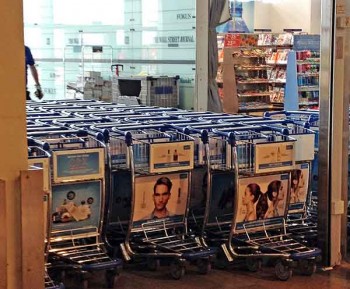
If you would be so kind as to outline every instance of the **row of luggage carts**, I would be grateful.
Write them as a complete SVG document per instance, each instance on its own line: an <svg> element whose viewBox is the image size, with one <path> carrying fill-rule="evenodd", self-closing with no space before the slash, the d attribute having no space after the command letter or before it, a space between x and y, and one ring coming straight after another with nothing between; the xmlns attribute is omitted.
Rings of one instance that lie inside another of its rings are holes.
<svg viewBox="0 0 350 289"><path fill-rule="evenodd" d="M44 187L47 194L44 204L46 214L45 239L46 246L45 255L48 282L46 288L63 288L66 274L72 274L82 282L82 287L87 289L90 272L105 271L107 287L113 288L123 262L145 261L149 269L154 270L165 264L169 266L170 275L175 279L181 279L190 263L196 266L200 274L208 274L213 263L222 268L238 260L244 260L248 270L258 271L266 259L274 264L276 276L279 280L288 280L297 266L303 274L313 275L320 252L308 236L310 187L312 162L314 158L315 133L307 122L265 116L255 117L205 112L195 112L169 108L119 105L97 101L74 101L27 103L28 156L30 165L42 168L45 176Z"/></svg>

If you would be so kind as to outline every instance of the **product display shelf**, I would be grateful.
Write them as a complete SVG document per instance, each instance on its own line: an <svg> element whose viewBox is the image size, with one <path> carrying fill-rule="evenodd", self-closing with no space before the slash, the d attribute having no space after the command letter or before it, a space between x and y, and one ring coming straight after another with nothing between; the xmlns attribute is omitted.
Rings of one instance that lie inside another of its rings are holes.
<svg viewBox="0 0 350 289"><path fill-rule="evenodd" d="M319 105L319 81L320 59L320 35L296 35L292 52L289 54L287 72L286 96L285 107L287 110L312 109L318 109Z"/></svg>
<svg viewBox="0 0 350 289"><path fill-rule="evenodd" d="M255 112L261 110L277 110L283 108L284 96L284 87L286 83L286 59L289 49L280 49L276 50L270 46L265 46L264 48L258 47L250 47L241 49L240 53L233 53L234 63L234 73L236 81L237 94L239 105L238 112Z"/></svg>
<svg viewBox="0 0 350 289"><path fill-rule="evenodd" d="M286 82L286 70L287 56L291 46L291 34L273 34L269 33L251 34L237 34L226 34L224 41L220 35L219 42L219 67L217 77L217 81L221 98L222 99L224 111L230 113L255 113L261 111L283 109L284 97L284 90Z"/></svg>

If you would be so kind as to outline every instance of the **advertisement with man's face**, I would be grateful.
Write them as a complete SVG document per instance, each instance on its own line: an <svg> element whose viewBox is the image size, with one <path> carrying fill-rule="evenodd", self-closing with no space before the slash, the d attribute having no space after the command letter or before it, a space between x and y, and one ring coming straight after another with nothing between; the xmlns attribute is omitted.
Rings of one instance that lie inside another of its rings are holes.
<svg viewBox="0 0 350 289"><path fill-rule="evenodd" d="M52 188L52 200L51 207L52 228L54 231L59 230L69 230L80 229L90 227L98 228L100 223L101 205L101 199L102 183L99 181L89 181L91 182L70 183L58 185L54 185Z"/></svg>
<svg viewBox="0 0 350 289"><path fill-rule="evenodd" d="M185 215L186 211L189 188L189 173L174 173L170 174L165 174L140 177L135 178L135 197L133 221L143 221L181 216Z"/></svg>
<svg viewBox="0 0 350 289"><path fill-rule="evenodd" d="M260 220L265 220L285 216L289 183L289 174L278 174L274 175L270 175L245 178L239 179L239 183L238 214L236 220L237 223L248 222Z"/></svg>
<svg viewBox="0 0 350 289"><path fill-rule="evenodd" d="M309 172L310 168L308 162L303 164L297 164L294 170L291 171L291 181L290 196L289 213L296 212L304 210L307 199L309 184Z"/></svg>

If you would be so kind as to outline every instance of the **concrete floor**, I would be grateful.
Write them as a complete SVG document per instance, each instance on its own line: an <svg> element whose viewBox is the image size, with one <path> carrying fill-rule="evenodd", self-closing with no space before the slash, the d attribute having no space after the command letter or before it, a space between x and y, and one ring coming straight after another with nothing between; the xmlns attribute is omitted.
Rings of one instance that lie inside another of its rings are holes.
<svg viewBox="0 0 350 289"><path fill-rule="evenodd" d="M315 288L320 289L341 289L350 288L350 263L345 263L328 271L323 271L320 267L314 275L310 277L301 275L295 271L291 279L285 282L279 281L275 278L273 268L267 267L263 267L258 273L252 273L238 267L235 267L223 270L214 269L207 275L201 275L197 273L195 267L189 266L184 277L178 281L172 279L169 275L166 266L162 267L159 271L153 272L147 271L146 266L138 265L127 265L118 278L115 288L122 289L195 289L241 289L245 288L250 289L311 289ZM99 274L91 275L88 288L97 289L105 288L103 275ZM81 289L81 286L71 278L65 282L66 289Z"/></svg>

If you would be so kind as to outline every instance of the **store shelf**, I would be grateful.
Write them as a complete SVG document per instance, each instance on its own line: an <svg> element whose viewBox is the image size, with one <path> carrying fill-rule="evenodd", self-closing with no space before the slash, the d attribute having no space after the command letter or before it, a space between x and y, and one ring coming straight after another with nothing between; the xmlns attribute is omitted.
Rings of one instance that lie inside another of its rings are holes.
<svg viewBox="0 0 350 289"><path fill-rule="evenodd" d="M239 108L239 112L263 112L267 110L280 110L284 109L282 107L278 107L272 104L268 105L263 105L255 107L241 107Z"/></svg>
<svg viewBox="0 0 350 289"><path fill-rule="evenodd" d="M235 39L235 41L225 41L226 45L223 49L224 62L220 64L220 68L223 74L224 84L222 92L223 108L228 112L232 112L236 113L242 109L242 104L246 105L243 111L272 110L276 109L276 105L271 104L272 101L278 104L278 109L282 109L284 105L284 101L286 82L286 69L288 53L290 52L293 39L292 33L257 33L253 34L239 33L229 34L224 35L229 40ZM249 108L256 106L255 102L261 102L264 107L254 108ZM270 42L275 39L279 39L279 44ZM250 41L242 41L248 39ZM253 40L256 40L255 44Z"/></svg>
<svg viewBox="0 0 350 289"><path fill-rule="evenodd" d="M271 67L268 65L263 65L261 66L235 66L235 69L238 71L258 71L265 70Z"/></svg>
<svg viewBox="0 0 350 289"><path fill-rule="evenodd" d="M297 60L297 64L301 65L304 64L309 64L320 65L320 61L318 60Z"/></svg>
<svg viewBox="0 0 350 289"><path fill-rule="evenodd" d="M239 93L236 95L240 98L247 97L256 97L269 96L273 94L273 92L268 91L270 92L256 93Z"/></svg>
<svg viewBox="0 0 350 289"><path fill-rule="evenodd" d="M282 80L269 80L269 83L274 84L286 84L286 79Z"/></svg>
<svg viewBox="0 0 350 289"><path fill-rule="evenodd" d="M237 84L267 84L271 82L267 79L262 79L260 80L248 80L244 81L240 80L237 80Z"/></svg>
<svg viewBox="0 0 350 289"><path fill-rule="evenodd" d="M285 98L285 110L295 110L304 107L319 106L319 73L320 57L319 59L320 51L320 35L306 35L294 35L294 43L293 50L288 57L286 93Z"/></svg>
<svg viewBox="0 0 350 289"><path fill-rule="evenodd" d="M267 60L266 63L270 65L287 65L287 61L281 61Z"/></svg>
<svg viewBox="0 0 350 289"><path fill-rule="evenodd" d="M298 91L317 91L319 90L319 86L299 86L298 89Z"/></svg>

